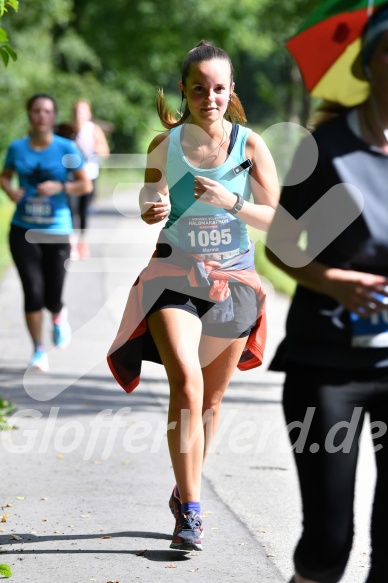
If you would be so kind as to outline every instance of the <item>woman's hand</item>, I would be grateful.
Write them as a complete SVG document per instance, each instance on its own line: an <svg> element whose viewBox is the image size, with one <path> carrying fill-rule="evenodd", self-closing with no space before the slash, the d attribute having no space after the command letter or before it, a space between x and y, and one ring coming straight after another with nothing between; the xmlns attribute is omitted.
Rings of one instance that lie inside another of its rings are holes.
<svg viewBox="0 0 388 583"><path fill-rule="evenodd" d="M155 224L167 218L169 214L171 208L169 203L161 201L159 202L144 202L141 211L141 218L148 224Z"/></svg>
<svg viewBox="0 0 388 583"><path fill-rule="evenodd" d="M37 185L37 192L39 196L47 198L60 193L63 192L63 183L58 181L54 181L48 180L50 181L45 181Z"/></svg>
<svg viewBox="0 0 388 583"><path fill-rule="evenodd" d="M202 176L196 176L194 182L194 197L202 202L219 208L232 209L236 202L236 196L228 190L228 189L218 182Z"/></svg>
<svg viewBox="0 0 388 583"><path fill-rule="evenodd" d="M326 272L324 291L330 296L335 299L348 310L357 314L362 317L367 317L373 313L388 309L388 278L382 276L355 271L345 270L333 268L329 268ZM376 294L384 295L385 298L377 299Z"/></svg>

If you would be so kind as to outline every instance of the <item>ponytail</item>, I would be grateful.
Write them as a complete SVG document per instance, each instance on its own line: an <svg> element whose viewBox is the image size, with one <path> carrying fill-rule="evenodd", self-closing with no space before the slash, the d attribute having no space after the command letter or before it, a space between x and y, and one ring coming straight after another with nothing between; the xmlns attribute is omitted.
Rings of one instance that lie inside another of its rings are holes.
<svg viewBox="0 0 388 583"><path fill-rule="evenodd" d="M171 129L180 125L186 122L190 116L190 112L186 103L183 113L177 112L181 116L177 119L174 113L168 104L163 89L159 89L157 93L156 100L156 104L157 112L163 126L167 129Z"/></svg>
<svg viewBox="0 0 388 583"><path fill-rule="evenodd" d="M230 121L233 123L237 123L243 125L245 124L247 120L245 112L240 100L236 93L232 92L231 96L231 100L229 103L225 116Z"/></svg>
<svg viewBox="0 0 388 583"><path fill-rule="evenodd" d="M308 122L308 129L312 130L315 129L320 125L334 118L351 109L350 107L340 104L341 103L325 100L316 107L311 116Z"/></svg>

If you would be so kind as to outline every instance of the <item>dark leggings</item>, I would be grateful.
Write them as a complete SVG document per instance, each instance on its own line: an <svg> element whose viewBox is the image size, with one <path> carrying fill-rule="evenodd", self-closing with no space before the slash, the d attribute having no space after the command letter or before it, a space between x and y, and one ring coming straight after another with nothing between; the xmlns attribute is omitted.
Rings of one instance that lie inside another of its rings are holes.
<svg viewBox="0 0 388 583"><path fill-rule="evenodd" d="M45 243L29 243L25 237L27 230L11 225L9 238L11 253L22 283L24 294L24 308L26 313L38 311L45 307L54 314L61 311L63 305L61 299L66 270L64 264L70 253L70 244L66 242L54 242L58 239L62 240L67 237L51 236L51 242Z"/></svg>
<svg viewBox="0 0 388 583"><path fill-rule="evenodd" d="M77 228L83 231L86 229L89 210L90 205L95 195L95 189L96 181L92 179L93 189L90 193L79 196L73 196L69 195L68 199L72 217L73 224L74 228Z"/></svg>
<svg viewBox="0 0 388 583"><path fill-rule="evenodd" d="M294 558L296 571L303 577L324 583L337 583L343 574L350 554L353 536L353 508L356 467L359 449L359 440L365 413L369 411L377 469L377 479L374 500L371 528L372 553L370 571L366 583L386 583L388 575L388 375L388 369L352 372L300 366L288 371L284 388L283 405L298 472L303 506L303 532L296 548ZM288 424L295 422L304 423L302 430Z"/></svg>

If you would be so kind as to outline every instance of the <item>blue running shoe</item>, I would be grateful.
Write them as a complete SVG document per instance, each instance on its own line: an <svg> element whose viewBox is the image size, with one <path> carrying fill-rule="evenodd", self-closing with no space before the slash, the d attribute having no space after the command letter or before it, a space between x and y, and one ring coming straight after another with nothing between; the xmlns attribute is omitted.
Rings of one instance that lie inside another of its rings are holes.
<svg viewBox="0 0 388 583"><path fill-rule="evenodd" d="M185 514L181 514L177 521L176 527L173 534L173 538L169 548L183 550L198 550L202 551L202 544L201 540L203 536L202 518L193 509Z"/></svg>
<svg viewBox="0 0 388 583"><path fill-rule="evenodd" d="M44 349L38 349L34 352L33 356L28 365L31 369L42 372L48 372L49 368L48 356Z"/></svg>
<svg viewBox="0 0 388 583"><path fill-rule="evenodd" d="M71 341L72 333L70 325L68 321L66 308L62 308L62 310L60 314L59 323L54 322L53 327L53 341L55 345L59 348L63 349L67 347Z"/></svg>
<svg viewBox="0 0 388 583"><path fill-rule="evenodd" d="M175 485L172 492L171 496L169 500L169 506L171 511L174 516L174 517L177 521L178 518L181 514L181 501L177 494L177 486Z"/></svg>

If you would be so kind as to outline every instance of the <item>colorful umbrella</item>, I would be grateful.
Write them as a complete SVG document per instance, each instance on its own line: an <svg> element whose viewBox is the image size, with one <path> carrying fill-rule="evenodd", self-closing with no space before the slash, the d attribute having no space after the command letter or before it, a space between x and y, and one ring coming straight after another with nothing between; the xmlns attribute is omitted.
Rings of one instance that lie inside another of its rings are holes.
<svg viewBox="0 0 388 583"><path fill-rule="evenodd" d="M360 52L361 44L361 33L369 17L375 9L382 5L387 4L387 0L323 0L301 26L295 35L286 42L286 46L297 62L305 85L310 94L314 97L338 102L348 106L358 105L368 97L369 85L365 79L357 78L352 70L354 63Z"/></svg>

